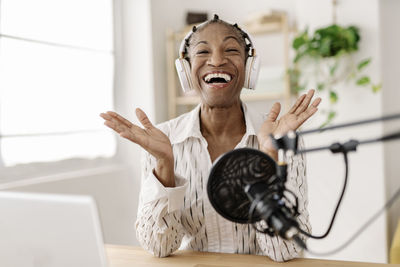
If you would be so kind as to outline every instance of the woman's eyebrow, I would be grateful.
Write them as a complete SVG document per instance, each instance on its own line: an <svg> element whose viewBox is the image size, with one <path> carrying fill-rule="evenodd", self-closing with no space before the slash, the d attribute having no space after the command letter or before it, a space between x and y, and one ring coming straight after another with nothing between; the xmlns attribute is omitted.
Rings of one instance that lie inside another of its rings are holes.
<svg viewBox="0 0 400 267"><path fill-rule="evenodd" d="M204 44L208 44L207 41L200 41L197 43L196 43L195 47L196 46L202 43Z"/></svg>
<svg viewBox="0 0 400 267"><path fill-rule="evenodd" d="M228 36L224 38L223 41L224 42L225 42L230 39L233 38L236 42L240 44L240 43L237 37L233 36ZM195 46L199 45L200 44L208 44L208 42L203 40L204 41L200 41L195 44Z"/></svg>
<svg viewBox="0 0 400 267"><path fill-rule="evenodd" d="M237 37L233 36L228 36L224 38L223 42L224 42L232 38L235 40L236 40L236 43L237 41L240 45L239 39L238 41Z"/></svg>

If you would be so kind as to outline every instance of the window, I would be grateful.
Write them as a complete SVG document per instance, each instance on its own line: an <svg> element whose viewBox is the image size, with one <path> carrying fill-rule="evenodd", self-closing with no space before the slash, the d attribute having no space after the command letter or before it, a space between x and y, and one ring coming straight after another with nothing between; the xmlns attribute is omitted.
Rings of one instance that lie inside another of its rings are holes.
<svg viewBox="0 0 400 267"><path fill-rule="evenodd" d="M112 0L0 0L0 148L1 154L0 161L6 166L33 162L54 161L71 158L111 157L115 152L116 146L114 135L104 127L98 113L112 109L114 68Z"/></svg>

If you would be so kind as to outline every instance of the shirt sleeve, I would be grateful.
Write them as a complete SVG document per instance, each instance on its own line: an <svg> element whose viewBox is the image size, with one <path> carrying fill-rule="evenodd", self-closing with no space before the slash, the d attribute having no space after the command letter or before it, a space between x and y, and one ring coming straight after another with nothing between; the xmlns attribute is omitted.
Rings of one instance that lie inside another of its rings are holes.
<svg viewBox="0 0 400 267"><path fill-rule="evenodd" d="M184 234L184 230L181 223L181 210L187 185L186 179L175 174L175 181L176 187L172 188L164 187L154 175L154 169L156 165L156 160L149 153L145 152L142 158L142 176L137 219L136 222L136 232L137 238L143 248L150 252L155 256L164 257L168 256L179 248Z"/></svg>
<svg viewBox="0 0 400 267"><path fill-rule="evenodd" d="M307 208L308 202L308 195L306 177L306 167L305 154L300 155L296 155L288 159L288 169L287 171L288 175L286 185L287 188L295 193L298 198L298 203L299 215L297 220L301 228L311 234L311 226L309 222L309 216ZM302 256L302 248L297 245L293 240L286 240L278 236L272 237L268 235L257 232L256 237L263 255L266 255L275 261L287 261L294 258ZM307 238L300 234L300 237L305 243ZM300 138L299 148L303 147L303 142Z"/></svg>

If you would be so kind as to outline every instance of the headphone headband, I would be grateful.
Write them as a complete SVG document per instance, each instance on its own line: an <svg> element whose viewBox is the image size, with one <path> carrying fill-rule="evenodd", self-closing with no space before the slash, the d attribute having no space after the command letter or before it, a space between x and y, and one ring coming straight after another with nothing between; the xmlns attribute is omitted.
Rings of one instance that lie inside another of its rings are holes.
<svg viewBox="0 0 400 267"><path fill-rule="evenodd" d="M187 50L186 50L189 45L189 41L193 33L199 28L208 23L209 23L214 20L219 20L218 16L214 14L214 19L203 22L195 26L193 26L192 30L186 34L180 45L179 53L179 57L182 59L184 58L187 52ZM242 34L243 38L249 42L249 43L244 44L249 48L249 56L254 56L255 54L255 48L252 39L248 33L239 27L237 23L233 24L227 21L224 21L240 31Z"/></svg>

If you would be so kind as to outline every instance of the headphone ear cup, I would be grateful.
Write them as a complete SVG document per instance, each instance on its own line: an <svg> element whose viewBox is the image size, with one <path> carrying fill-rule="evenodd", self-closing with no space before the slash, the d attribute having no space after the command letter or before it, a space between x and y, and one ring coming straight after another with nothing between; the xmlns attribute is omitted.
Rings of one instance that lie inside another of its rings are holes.
<svg viewBox="0 0 400 267"><path fill-rule="evenodd" d="M246 65L245 78L244 88L251 89L255 89L256 84L258 79L260 67L260 60L258 56L257 55L255 56L249 56L246 61Z"/></svg>
<svg viewBox="0 0 400 267"><path fill-rule="evenodd" d="M185 93L193 89L193 84L191 79L190 70L190 63L185 59L178 58L177 60L176 58L175 64L178 75L182 88Z"/></svg>

